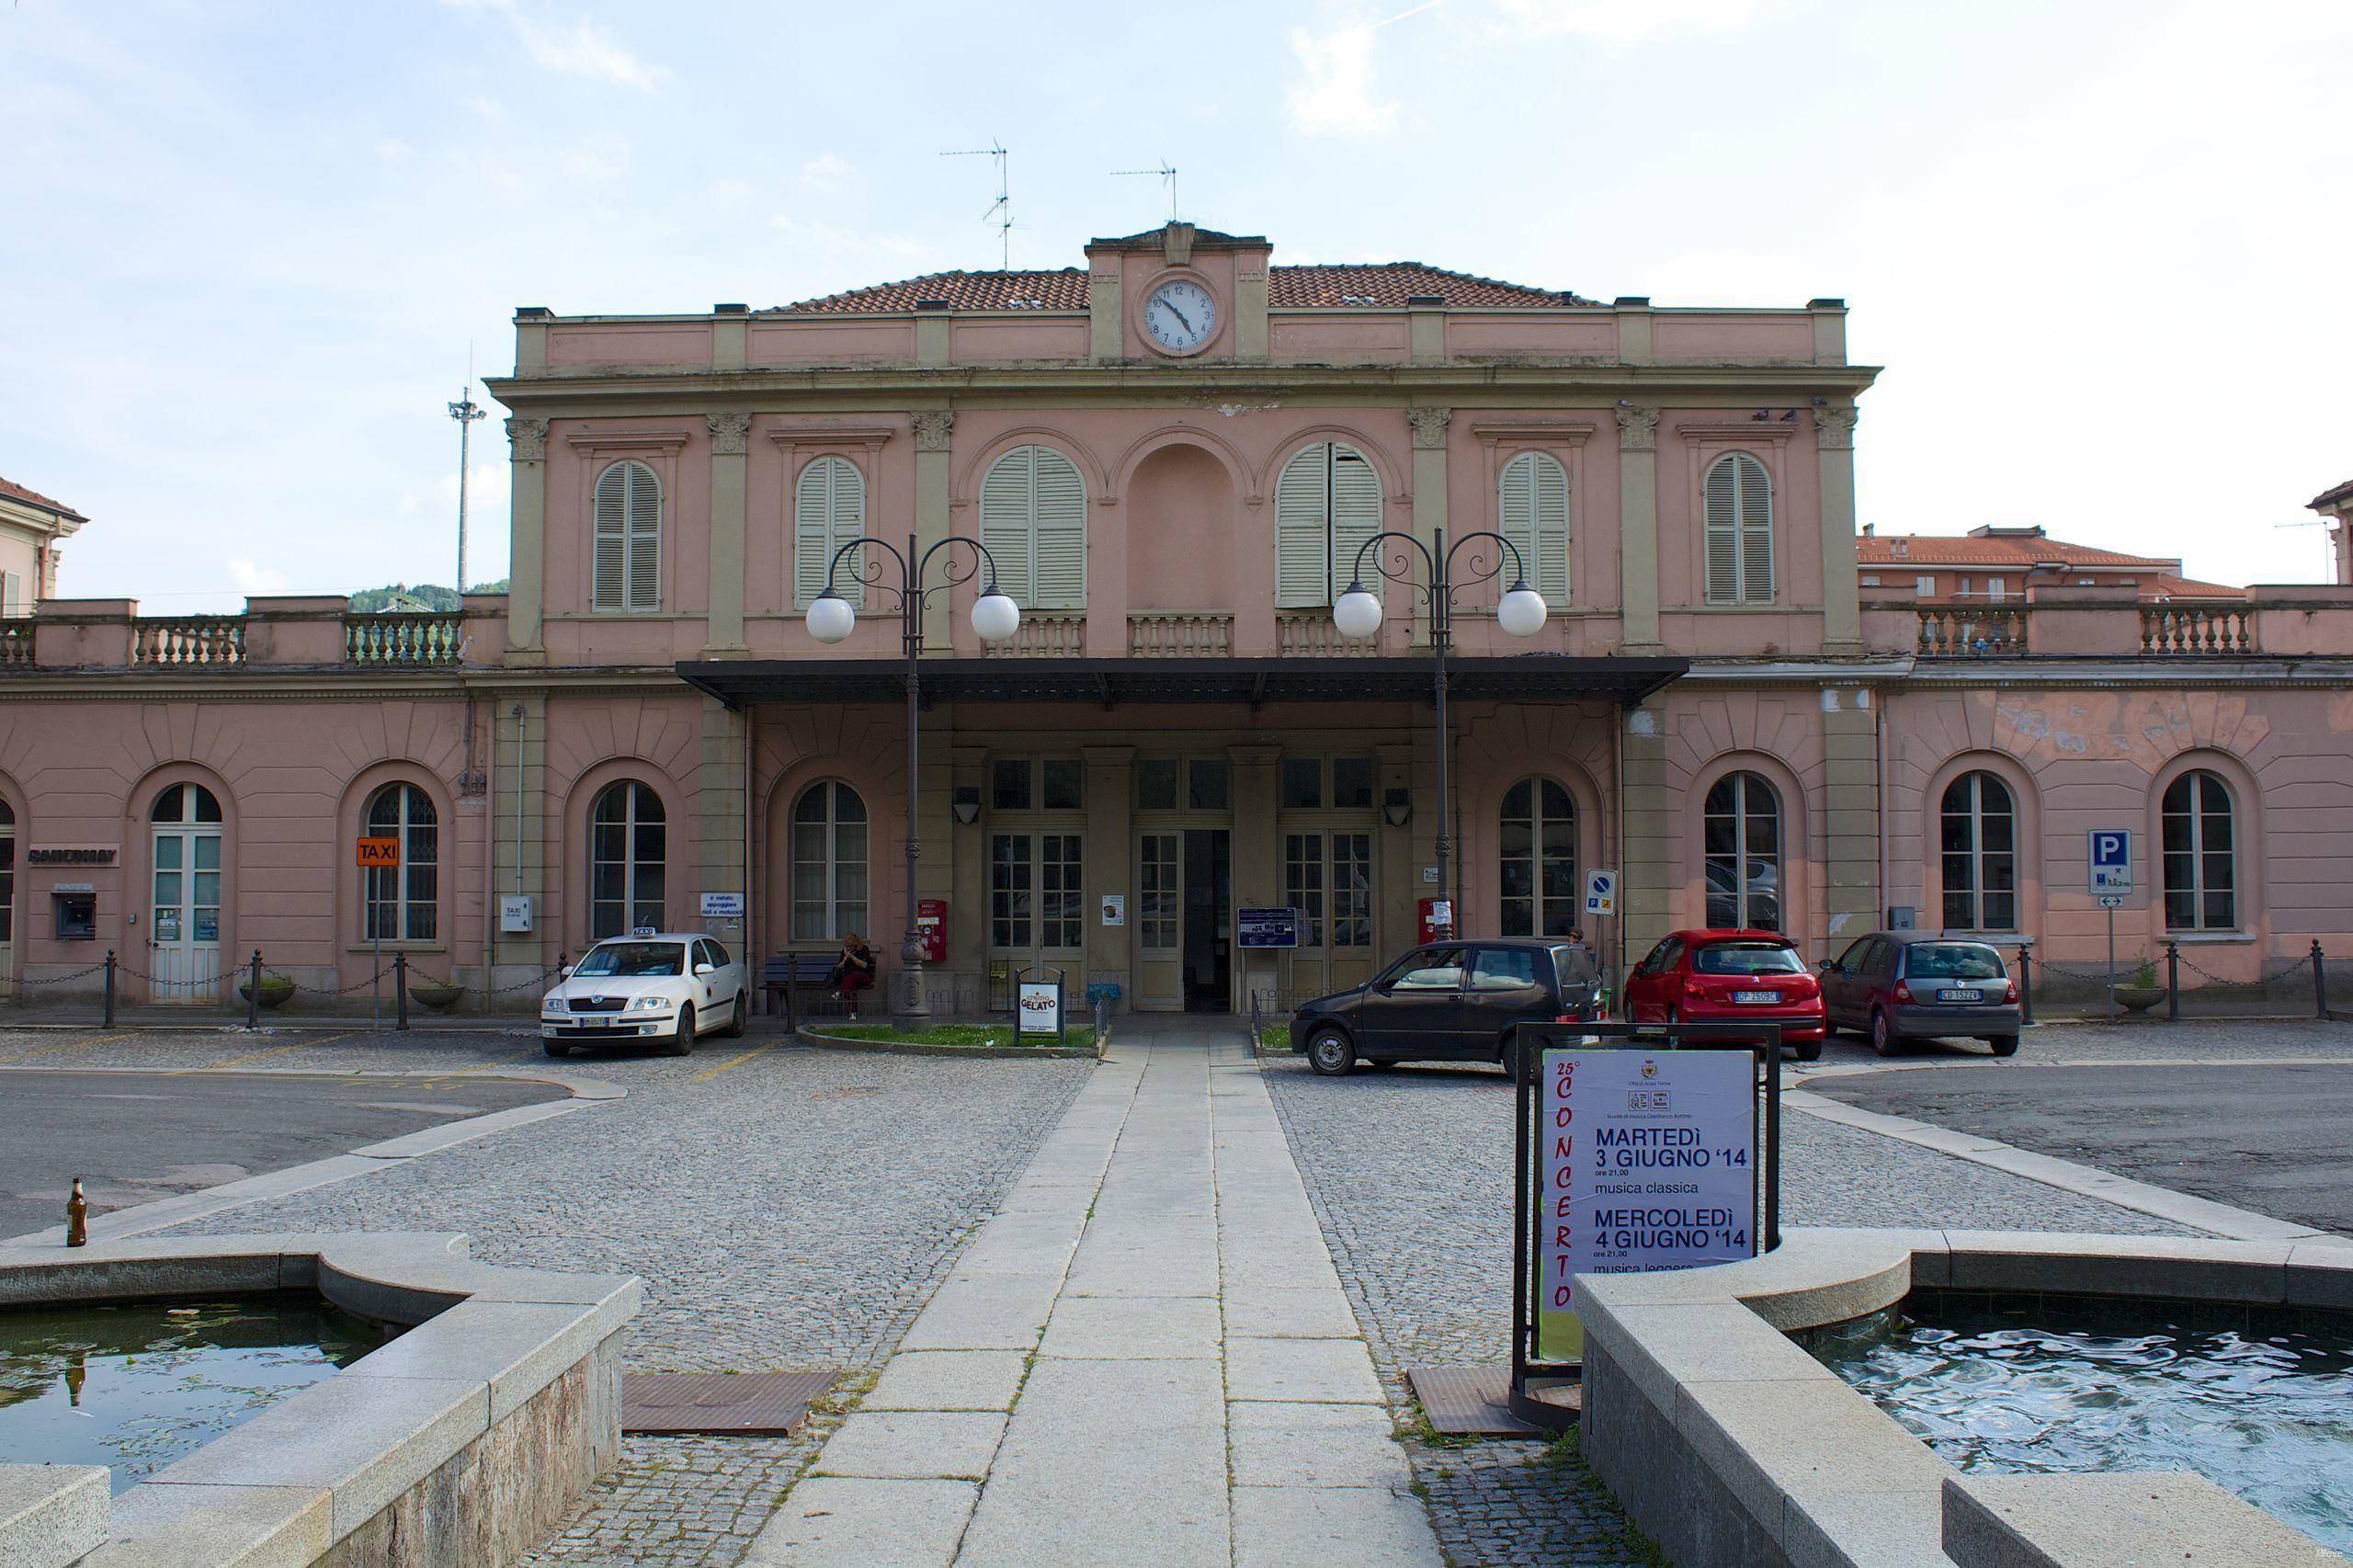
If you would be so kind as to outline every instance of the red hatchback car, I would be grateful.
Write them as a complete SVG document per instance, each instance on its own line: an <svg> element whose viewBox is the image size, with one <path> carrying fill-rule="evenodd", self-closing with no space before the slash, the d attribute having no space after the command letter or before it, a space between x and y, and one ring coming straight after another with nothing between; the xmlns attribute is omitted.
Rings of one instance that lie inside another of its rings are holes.
<svg viewBox="0 0 2353 1568"><path fill-rule="evenodd" d="M1769 1021L1780 1024L1782 1043L1797 1061L1813 1061L1820 1057L1826 1030L1824 1005L1818 982L1787 937L1767 930L1713 928L1678 931L1666 936L1629 974L1624 990L1625 1017L1633 1023Z"/></svg>

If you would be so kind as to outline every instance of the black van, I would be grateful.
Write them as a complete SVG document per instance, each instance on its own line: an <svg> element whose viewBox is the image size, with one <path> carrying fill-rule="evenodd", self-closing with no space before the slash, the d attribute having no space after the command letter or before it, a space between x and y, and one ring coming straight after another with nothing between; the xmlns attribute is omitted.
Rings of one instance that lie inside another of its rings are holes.
<svg viewBox="0 0 2353 1568"><path fill-rule="evenodd" d="M1590 953L1567 942L1532 938L1471 938L1433 943L1412 949L1365 985L1314 999L1298 1007L1290 1024L1291 1048L1321 1074L1346 1074L1359 1060L1381 1063L1410 1060L1505 1062L1505 1043L1513 1026L1523 1021L1585 1021L1599 1017L1599 980Z"/></svg>

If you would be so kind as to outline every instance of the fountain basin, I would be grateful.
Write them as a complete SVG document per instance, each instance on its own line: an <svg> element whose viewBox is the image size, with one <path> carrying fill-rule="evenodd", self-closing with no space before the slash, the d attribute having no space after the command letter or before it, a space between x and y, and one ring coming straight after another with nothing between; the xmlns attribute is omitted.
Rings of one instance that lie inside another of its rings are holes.
<svg viewBox="0 0 2353 1568"><path fill-rule="evenodd" d="M620 1452L619 1335L642 1300L637 1279L494 1267L470 1260L462 1235L346 1233L123 1239L76 1248L0 1246L0 1309L300 1296L372 1324L401 1327L398 1337L282 1399L106 1500L105 1471L70 1465L0 1465L0 1562L35 1563L506 1562L533 1549Z"/></svg>
<svg viewBox="0 0 2353 1568"><path fill-rule="evenodd" d="M2143 1501L2099 1516L2114 1561L2154 1561L2153 1550L2178 1539L2212 1540L2228 1549L2210 1562L2345 1562L2300 1531L2197 1476L1966 1475L1790 1337L1887 1310L1921 1287L2063 1297L2102 1296L2353 1312L2353 1246L2324 1241L2260 1243L2026 1233L1789 1230L1776 1252L1751 1261L1670 1273L1580 1277L1578 1288L1586 1336L1583 1435L1586 1458L1673 1561L1682 1564L1957 1562L1967 1568L2036 1562L2101 1562L2067 1537L2087 1486L2120 1484Z"/></svg>

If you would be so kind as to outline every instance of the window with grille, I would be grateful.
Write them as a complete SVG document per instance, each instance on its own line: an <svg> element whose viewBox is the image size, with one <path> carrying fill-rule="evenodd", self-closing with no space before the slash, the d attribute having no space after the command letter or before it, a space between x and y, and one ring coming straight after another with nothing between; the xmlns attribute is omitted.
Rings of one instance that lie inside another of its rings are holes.
<svg viewBox="0 0 2353 1568"><path fill-rule="evenodd" d="M666 825L665 810L654 790L641 781L624 780L609 785L598 794L592 811L590 835L590 936L597 940L620 936L640 927L663 928L666 869Z"/></svg>
<svg viewBox="0 0 2353 1568"><path fill-rule="evenodd" d="M2016 825L2014 801L2008 787L1994 774L1974 770L1951 781L1940 801L1943 926L1954 930L2006 931L2016 929Z"/></svg>
<svg viewBox="0 0 2353 1568"><path fill-rule="evenodd" d="M849 784L837 780L821 780L803 790L794 804L791 833L792 938L797 941L837 940L852 933L866 935L869 930L869 815L861 796Z"/></svg>
<svg viewBox="0 0 2353 1568"><path fill-rule="evenodd" d="M862 550L851 550L835 564L836 555L865 533L865 483L854 462L838 455L816 458L802 469L795 491L795 603L803 610L832 583L835 592L855 605L862 603Z"/></svg>
<svg viewBox="0 0 2353 1568"><path fill-rule="evenodd" d="M1072 460L1051 447L1031 444L1016 448L993 462L983 480L980 495L980 539L995 562L998 585L1024 609L1083 609L1086 602L1086 496L1082 474Z"/></svg>
<svg viewBox="0 0 2353 1568"><path fill-rule="evenodd" d="M598 611L651 612L660 608L660 525L662 500L659 482L653 469L641 460L628 460L611 464L600 476L594 489L592 607Z"/></svg>
<svg viewBox="0 0 2353 1568"><path fill-rule="evenodd" d="M1276 585L1278 608L1318 608L1330 605L1357 574L1363 546L1381 529L1382 493L1377 471L1362 452L1344 442L1322 442L1302 449L1284 464L1276 484ZM1382 580L1367 555L1361 570L1365 587L1380 595Z"/></svg>
<svg viewBox="0 0 2353 1568"><path fill-rule="evenodd" d="M1175 833L1146 833L1140 837L1137 915L1141 948L1156 952L1174 952L1181 948L1181 934L1179 836Z"/></svg>
<svg viewBox="0 0 2353 1568"><path fill-rule="evenodd" d="M1285 903L1298 913L1300 946L1319 949L1324 945L1324 838L1319 832L1285 835Z"/></svg>
<svg viewBox="0 0 2353 1568"><path fill-rule="evenodd" d="M1780 930L1783 919L1783 876L1779 795L1768 781L1753 772L1730 773L1711 786L1703 812L1703 871L1705 882L1705 923L1709 927Z"/></svg>
<svg viewBox="0 0 2353 1568"><path fill-rule="evenodd" d="M990 896L991 944L997 949L1015 952L1049 949L1076 949L1083 945L1085 932L1082 835L1075 833L997 833L990 835Z"/></svg>
<svg viewBox="0 0 2353 1568"><path fill-rule="evenodd" d="M13 893L16 861L15 821L13 811L5 801L0 801L0 944L12 940Z"/></svg>
<svg viewBox="0 0 2353 1568"><path fill-rule="evenodd" d="M365 817L368 836L395 838L400 846L398 866L367 868L363 874L364 940L429 941L438 936L438 826L434 805L424 790L412 783L396 783L379 789L370 798Z"/></svg>
<svg viewBox="0 0 2353 1568"><path fill-rule="evenodd" d="M1523 451L1505 464L1500 481L1498 502L1499 533L1518 549L1528 584L1553 608L1566 608L1570 593L1569 482L1563 464L1549 454ZM1506 587L1513 562L1505 561Z"/></svg>
<svg viewBox="0 0 2353 1568"><path fill-rule="evenodd" d="M2235 930L2234 825L2233 801L2228 786L2217 773L2202 769L2187 772L2168 785L2162 799L2162 848L2166 927L2177 930Z"/></svg>
<svg viewBox="0 0 2353 1568"><path fill-rule="evenodd" d="M1711 604L1770 603L1774 596L1774 577L1771 484L1762 462L1745 452L1734 452L1720 458L1708 469L1703 487L1705 597Z"/></svg>
<svg viewBox="0 0 2353 1568"><path fill-rule="evenodd" d="M1576 859L1576 816L1574 800L1563 786L1550 778L1531 778L1519 780L1506 792L1500 812L1499 834L1501 904L1499 932L1505 936L1564 936L1577 926L1581 899Z"/></svg>
<svg viewBox="0 0 2353 1568"><path fill-rule="evenodd" d="M1285 903L1299 912L1301 949L1370 948L1372 898L1370 837L1370 833L1309 831L1284 835Z"/></svg>

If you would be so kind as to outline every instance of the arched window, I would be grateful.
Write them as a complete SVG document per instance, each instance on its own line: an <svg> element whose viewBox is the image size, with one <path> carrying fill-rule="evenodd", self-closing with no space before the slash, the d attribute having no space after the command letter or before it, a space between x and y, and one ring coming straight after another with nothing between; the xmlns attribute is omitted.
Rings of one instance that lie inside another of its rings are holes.
<svg viewBox="0 0 2353 1568"><path fill-rule="evenodd" d="M1711 927L1779 930L1783 923L1780 807L1775 789L1757 773L1740 771L1725 775L1711 787L1705 801L1703 832L1706 925Z"/></svg>
<svg viewBox="0 0 2353 1568"><path fill-rule="evenodd" d="M1560 460L1544 452L1522 452L1506 462L1501 475L1498 501L1499 531L1518 550L1529 584L1553 608L1565 608L1570 595L1568 477ZM1506 588L1512 564L1506 560L1503 564Z"/></svg>
<svg viewBox="0 0 2353 1568"><path fill-rule="evenodd" d="M2000 778L1985 771L1972 771L1961 775L1946 787L1941 801L1942 926L1951 930L2006 931L2016 929L2016 819L2012 793Z"/></svg>
<svg viewBox="0 0 2353 1568"><path fill-rule="evenodd" d="M160 791L151 810L151 821L159 824L220 824L222 820L221 808L216 799L207 788L196 784L176 784Z"/></svg>
<svg viewBox="0 0 2353 1568"><path fill-rule="evenodd" d="M666 859L665 815L661 801L650 785L625 779L608 786L597 795L592 812L590 837L590 937L599 940L642 927L660 928L664 925Z"/></svg>
<svg viewBox="0 0 2353 1568"><path fill-rule="evenodd" d="M1575 838L1576 827L1574 801L1563 786L1549 778L1522 778L1506 792L1500 812L1499 832L1501 906L1499 934L1506 936L1565 936L1576 926L1579 897Z"/></svg>
<svg viewBox="0 0 2353 1568"><path fill-rule="evenodd" d="M850 932L869 933L869 816L860 795L847 783L824 779L807 788L794 803L791 835L792 939L801 941L835 940Z"/></svg>
<svg viewBox="0 0 2353 1568"><path fill-rule="evenodd" d="M2168 784L2162 801L2163 880L2166 926L2171 930L2235 930L2235 841L2233 800L2228 787L2219 774L2203 769L2187 772Z"/></svg>
<svg viewBox="0 0 2353 1568"><path fill-rule="evenodd" d="M438 935L438 838L436 812L430 799L419 786L398 782L378 790L369 800L365 821L368 836L395 838L399 844L399 866L367 869L363 875L363 940L430 940Z"/></svg>
<svg viewBox="0 0 2353 1568"><path fill-rule="evenodd" d="M1321 442L1303 448L1285 463L1276 483L1276 601L1279 608L1317 608L1330 605L1353 578L1362 546L1381 529L1382 496L1379 475L1364 453L1344 442ZM1379 595L1382 580L1368 562L1363 576L1366 586Z"/></svg>
<svg viewBox="0 0 2353 1568"><path fill-rule="evenodd" d="M611 464L598 478L594 494L593 608L607 611L654 611L660 607L660 527L662 502L659 482L653 469L640 460L629 460Z"/></svg>
<svg viewBox="0 0 2353 1568"><path fill-rule="evenodd" d="M1774 579L1771 486L1766 469L1755 457L1742 451L1720 457L1708 470L1704 485L1705 597L1709 603L1733 604L1768 603L1774 597Z"/></svg>
<svg viewBox="0 0 2353 1568"><path fill-rule="evenodd" d="M13 897L16 859L15 822L13 811L5 800L0 800L0 945L12 941ZM0 972L0 983L4 983L8 976Z"/></svg>
<svg viewBox="0 0 2353 1568"><path fill-rule="evenodd" d="M805 465L797 483L795 511L796 551L795 605L804 609L827 585L829 569L837 551L865 533L865 487L862 474L847 458L825 455ZM836 591L854 604L861 602L862 549L846 555L833 579Z"/></svg>
<svg viewBox="0 0 2353 1568"><path fill-rule="evenodd" d="M983 481L980 498L980 539L995 560L999 585L1024 609L1081 609L1085 608L1086 499L1083 477L1072 460L1051 448L1031 444L1013 449L993 462Z"/></svg>

